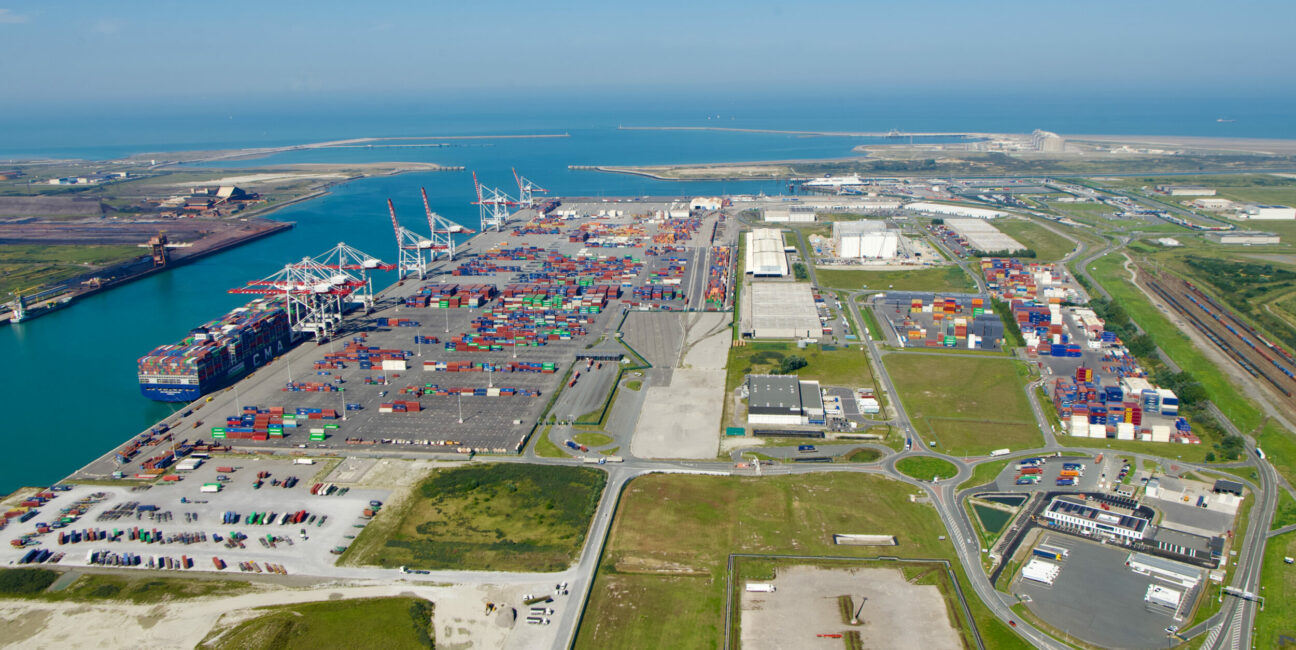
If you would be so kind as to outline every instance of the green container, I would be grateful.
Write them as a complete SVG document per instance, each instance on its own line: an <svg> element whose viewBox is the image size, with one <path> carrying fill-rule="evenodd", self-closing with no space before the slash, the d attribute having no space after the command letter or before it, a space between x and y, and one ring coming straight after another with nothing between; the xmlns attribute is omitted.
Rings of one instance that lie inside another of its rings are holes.
<svg viewBox="0 0 1296 650"><path fill-rule="evenodd" d="M744 436L746 432L744 427L727 427L725 431L725 436Z"/></svg>
<svg viewBox="0 0 1296 650"><path fill-rule="evenodd" d="M338 429L340 425L334 424L326 424L324 428L327 429Z"/></svg>
<svg viewBox="0 0 1296 650"><path fill-rule="evenodd" d="M215 439L225 439L227 434L223 431L220 432L213 432L212 436L214 440Z"/></svg>
<svg viewBox="0 0 1296 650"><path fill-rule="evenodd" d="M309 441L323 441L326 439L325 434L310 434Z"/></svg>
<svg viewBox="0 0 1296 650"><path fill-rule="evenodd" d="M212 427L211 430L212 434L222 434L226 433L226 429L222 427Z"/></svg>

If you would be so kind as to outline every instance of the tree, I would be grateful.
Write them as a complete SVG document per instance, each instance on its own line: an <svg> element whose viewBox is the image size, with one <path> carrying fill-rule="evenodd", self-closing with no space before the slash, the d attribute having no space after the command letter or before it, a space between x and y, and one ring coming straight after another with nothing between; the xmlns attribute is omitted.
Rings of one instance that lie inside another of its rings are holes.
<svg viewBox="0 0 1296 650"><path fill-rule="evenodd" d="M778 367L778 374L791 374L799 369L807 366L808 362L803 357L796 355L790 355L783 358Z"/></svg>

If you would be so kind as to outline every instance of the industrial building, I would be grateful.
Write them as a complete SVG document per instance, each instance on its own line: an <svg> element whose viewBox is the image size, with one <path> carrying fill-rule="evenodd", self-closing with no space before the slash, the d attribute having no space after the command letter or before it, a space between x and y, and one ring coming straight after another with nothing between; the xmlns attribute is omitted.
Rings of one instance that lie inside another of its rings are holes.
<svg viewBox="0 0 1296 650"><path fill-rule="evenodd" d="M904 210L909 211L950 216L983 219L990 219L1005 216L1009 213L989 209L966 206L924 202L913 202L905 205Z"/></svg>
<svg viewBox="0 0 1296 650"><path fill-rule="evenodd" d="M1055 133L1036 129L1031 136L1032 147L1035 151L1053 153L1065 152L1065 139Z"/></svg>
<svg viewBox="0 0 1296 650"><path fill-rule="evenodd" d="M1172 196L1215 196L1217 192L1215 189L1197 185L1157 185L1155 191Z"/></svg>
<svg viewBox="0 0 1296 650"><path fill-rule="evenodd" d="M1197 198L1190 203L1196 208L1212 211L1223 211L1233 208L1234 204L1231 200L1222 198Z"/></svg>
<svg viewBox="0 0 1296 650"><path fill-rule="evenodd" d="M1153 577L1189 588L1196 586L1201 581L1201 570L1185 564L1168 559L1141 553L1130 553L1124 564L1136 573Z"/></svg>
<svg viewBox="0 0 1296 650"><path fill-rule="evenodd" d="M720 210L724 205L724 200L719 197L699 197L690 200L690 211L713 211Z"/></svg>
<svg viewBox="0 0 1296 650"><path fill-rule="evenodd" d="M1237 481L1222 479L1217 479L1213 487L1213 492L1217 494L1227 493L1235 495L1239 497L1243 496L1244 485Z"/></svg>
<svg viewBox="0 0 1296 650"><path fill-rule="evenodd" d="M746 273L760 277L783 277L788 275L789 268L784 248L782 234L779 230L761 228L746 232L746 256L745 265Z"/></svg>
<svg viewBox="0 0 1296 650"><path fill-rule="evenodd" d="M751 330L745 334L753 338L818 338L822 336L822 325L809 283L758 281L750 284L750 300L744 301L744 310L750 309Z"/></svg>
<svg viewBox="0 0 1296 650"><path fill-rule="evenodd" d="M1182 592L1160 585L1154 584L1150 584L1144 599L1150 603L1164 606L1172 610L1177 610L1182 600Z"/></svg>
<svg viewBox="0 0 1296 650"><path fill-rule="evenodd" d="M1155 529L1151 535L1146 538L1145 542L1152 544L1159 550L1201 562L1218 563L1222 558L1225 540L1219 536L1207 537L1187 532L1168 528L1162 526Z"/></svg>
<svg viewBox="0 0 1296 650"><path fill-rule="evenodd" d="M945 220L945 226L950 229L961 239L960 243L971 249L984 252L1005 253L1012 253L1025 250L1024 246L1011 237L1002 233L991 224L982 219L970 218L954 218Z"/></svg>
<svg viewBox="0 0 1296 650"><path fill-rule="evenodd" d="M1296 208L1278 205L1247 205L1237 212L1237 219L1254 220L1296 220Z"/></svg>
<svg viewBox="0 0 1296 650"><path fill-rule="evenodd" d="M1053 499L1043 513L1044 517L1058 525L1075 529L1085 534L1113 536L1130 540L1142 540L1148 532L1149 520L1133 514L1123 514L1116 509L1107 510L1089 505L1081 498L1064 496L1060 496Z"/></svg>
<svg viewBox="0 0 1296 650"><path fill-rule="evenodd" d="M804 381L793 375L748 375L747 380L748 402L748 424L799 425L824 424L824 407L820 385L817 381Z"/></svg>
<svg viewBox="0 0 1296 650"><path fill-rule="evenodd" d="M762 217L765 222L776 223L813 223L816 219L816 209L812 206L793 205L789 206L767 207L762 210Z"/></svg>
<svg viewBox="0 0 1296 650"><path fill-rule="evenodd" d="M1214 242L1222 244L1249 245L1265 245L1276 244L1280 243L1280 237L1274 233L1251 231L1217 231L1208 233L1206 237Z"/></svg>
<svg viewBox="0 0 1296 650"><path fill-rule="evenodd" d="M886 222L862 220L846 222L833 222L833 239L837 258L849 259L892 259L897 256L900 240L899 232L887 226Z"/></svg>

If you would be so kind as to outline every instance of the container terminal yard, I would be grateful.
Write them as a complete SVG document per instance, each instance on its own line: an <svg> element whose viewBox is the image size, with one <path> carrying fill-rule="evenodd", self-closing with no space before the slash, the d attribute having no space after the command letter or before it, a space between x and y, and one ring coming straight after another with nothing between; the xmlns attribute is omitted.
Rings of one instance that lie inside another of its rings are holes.
<svg viewBox="0 0 1296 650"><path fill-rule="evenodd" d="M816 449L814 444L766 448L771 459L742 463L743 446L681 462L671 442L667 453L624 451L569 441L556 458L537 458L535 437L610 413L614 394L637 410L652 402L635 388L617 394L627 368L649 357L682 359L636 376L654 388L684 374L687 341L634 350L627 316L639 309L681 321L653 321L665 337L693 314L730 319L742 274L738 243L746 218L728 199L524 199L523 206L479 184L480 224L477 233L428 213L428 235L399 226L392 204L374 206L376 228L390 215L397 247L363 252L342 244L230 291L250 298L247 305L197 328L181 340L138 352L141 393L157 400L188 400L183 409L82 468L61 485L25 494L0 529L0 558L16 566L112 568L314 579L404 581L407 570L335 561L384 510L398 508L407 484L387 480L393 471L414 474L476 457L552 465L598 463L609 478L577 563L558 574L413 571L446 585L508 585L516 601L530 605L536 591L577 597L552 601L512 627L501 647L570 647L581 625L585 599L603 597L594 579L622 486L637 476L662 471L746 476L834 471L873 472L907 482L936 510L974 596L1035 647L1064 647L1009 603L1009 591L1054 626L1088 626L1068 603L1101 594L1104 583L1128 586L1104 606L1113 624L1081 637L1103 645L1150 645L1210 601L1230 562L1238 567L1230 584L1253 585L1274 499L1272 469L1260 462L1260 482L1204 481L1197 467L1134 450L1074 448L1072 438L1199 444L1169 391L1156 388L1116 335L1104 329L1064 264L1002 258L980 260L984 293L893 291L843 307L842 324L870 308L886 328L838 338L823 330L820 352L836 351L839 340L869 356L887 409L873 419L901 431L899 449L871 442ZM1033 367L1029 397L1045 445L1037 449L999 449L984 457L957 458L932 452L898 399L881 354L934 356L972 349L950 359L995 358L1011 323L1025 342L1018 357ZM1246 624L1253 611L1238 603L1186 631L1215 648ZM1189 286L1168 292L1194 298L1177 309L1201 309L1205 326L1264 346L1215 303ZM957 475L919 480L896 468L899 455L949 461ZM832 464L861 445L879 451L879 460L839 466L780 461L801 456ZM1289 366L1290 358L1266 358L1253 346L1240 357L1261 375ZM990 511L1007 512L1004 535L986 540L974 522ZM986 485L966 484L975 465L1006 462ZM1233 530L1245 498L1256 500L1247 531ZM1115 516L1129 530L1125 538L1111 537L1099 524ZM399 279L383 289L372 286L392 270ZM1053 409L1061 427L1050 426L1042 409ZM791 286L791 279L772 278L768 286ZM743 309L772 308L756 298Z"/></svg>
<svg viewBox="0 0 1296 650"><path fill-rule="evenodd" d="M453 260L443 251L422 271L405 267L401 281L373 295L371 311L360 307L331 327L326 342L307 341L226 389L193 402L181 412L78 472L77 479L161 474L158 456L169 456L171 447L202 442L243 450L305 449L344 453L351 447L464 454L518 454L552 397L562 388L563 412L579 415L602 408L618 376L618 363L630 353L615 343L614 332L627 310L642 308L674 310L719 310L731 304L732 236L718 210L683 218L666 216L670 203L637 202L609 214L605 203L564 202L561 218L538 210L521 210L500 231L490 229L455 247Z"/></svg>

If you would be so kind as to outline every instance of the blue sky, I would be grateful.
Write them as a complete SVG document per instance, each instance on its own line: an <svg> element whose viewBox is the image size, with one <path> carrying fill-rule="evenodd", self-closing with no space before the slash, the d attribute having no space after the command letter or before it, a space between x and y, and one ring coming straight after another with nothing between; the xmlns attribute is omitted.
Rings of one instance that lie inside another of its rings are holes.
<svg viewBox="0 0 1296 650"><path fill-rule="evenodd" d="M457 96L549 89L580 95L761 93L773 88L843 91L939 89L1070 90L1289 93L1296 85L1296 68L1290 65L1296 3L1197 1L986 2L944 1L767 3L728 1L595 2L437 1L383 2L0 2L0 107L76 105L88 102L197 101L216 96L382 98Z"/></svg>

